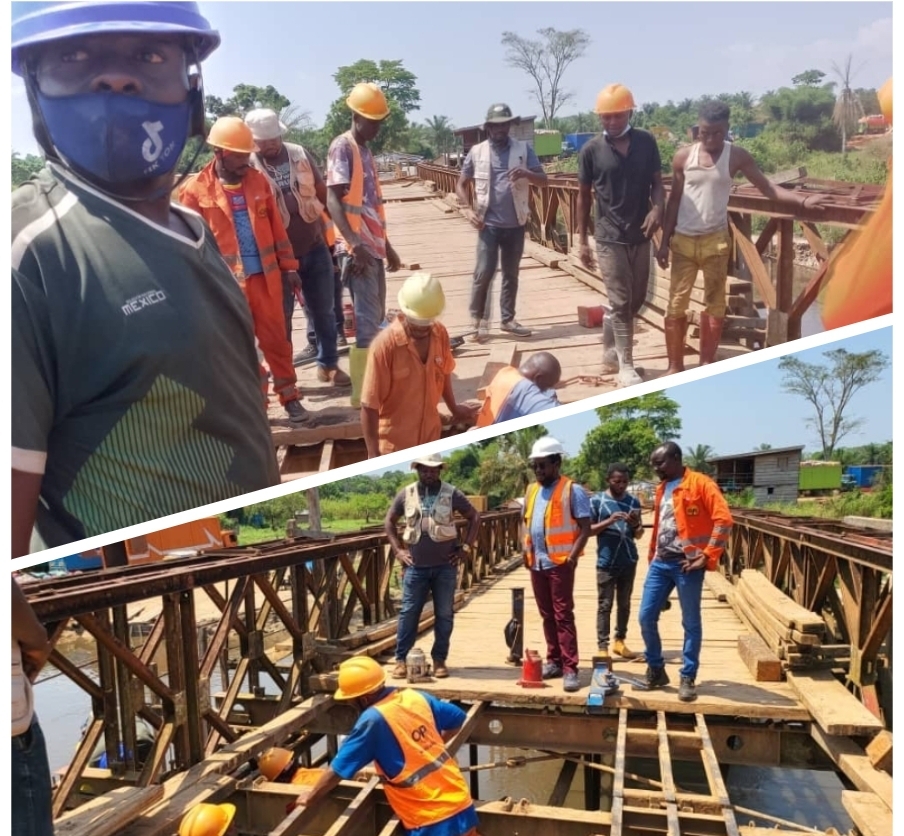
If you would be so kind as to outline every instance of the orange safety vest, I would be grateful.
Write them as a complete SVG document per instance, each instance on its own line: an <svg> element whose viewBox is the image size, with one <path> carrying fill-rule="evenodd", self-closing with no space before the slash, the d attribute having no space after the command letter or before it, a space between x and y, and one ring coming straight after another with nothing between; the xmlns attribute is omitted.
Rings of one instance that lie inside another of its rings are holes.
<svg viewBox="0 0 904 836"><path fill-rule="evenodd" d="M383 717L401 747L404 764L398 775L391 779L376 764L389 804L405 828L410 830L444 821L469 808L472 802L468 787L455 759L450 755L436 726L429 703L420 693L411 689L402 689L394 692L374 706Z"/></svg>
<svg viewBox="0 0 904 836"><path fill-rule="evenodd" d="M892 169L889 161L888 179L884 195L877 209L864 228L855 233L853 239L844 244L832 258L828 268L827 282L822 304L823 325L829 330L866 320L892 312L892 260L893 238L892 207Z"/></svg>
<svg viewBox="0 0 904 836"><path fill-rule="evenodd" d="M716 482L706 475L685 468L681 481L675 488L672 495L673 508L680 547L690 557L694 557L701 550L707 557L706 569L712 571L717 568L721 556L727 544L733 521L728 505ZM654 517L648 560L652 562L656 551L661 502L665 489L665 482L661 482L656 491Z"/></svg>
<svg viewBox="0 0 904 836"><path fill-rule="evenodd" d="M573 481L562 475L556 484L545 510L544 519L544 530L547 554L553 563L562 564L566 561L580 533L580 525L572 518L571 507L571 489ZM524 558L529 569L534 565L535 556L530 530L535 501L541 487L537 481L528 486L525 502L524 515Z"/></svg>
<svg viewBox="0 0 904 836"><path fill-rule="evenodd" d="M499 371L485 390L485 398L475 426L480 427L492 425L513 388L524 379L518 369L508 365Z"/></svg>
<svg viewBox="0 0 904 836"><path fill-rule="evenodd" d="M270 293L275 299L282 300L282 272L296 271L300 268L286 233L270 183L266 176L251 167L243 178L242 185L254 234ZM215 170L214 160L197 175L188 179L179 190L179 202L200 214L209 225L224 260L238 280L245 280L232 209Z"/></svg>
<svg viewBox="0 0 904 836"><path fill-rule="evenodd" d="M342 201L348 222L351 229L356 234L360 231L362 222L364 189L364 175L360 150L351 130L342 135L347 138L352 151L353 162L349 187ZM377 199L377 210L385 236L386 223L382 192L378 175L375 170L374 176Z"/></svg>

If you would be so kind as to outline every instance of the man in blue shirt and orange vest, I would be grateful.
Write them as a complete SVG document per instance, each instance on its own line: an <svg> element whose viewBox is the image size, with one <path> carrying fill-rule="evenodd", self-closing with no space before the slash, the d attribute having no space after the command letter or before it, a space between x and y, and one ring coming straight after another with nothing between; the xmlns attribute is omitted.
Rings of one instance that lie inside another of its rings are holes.
<svg viewBox="0 0 904 836"><path fill-rule="evenodd" d="M337 230L336 252L352 298L356 325L356 343L349 353L350 374L352 383L351 405L355 408L360 407L361 390L369 348L385 317L386 291L385 271L394 272L400 268L400 258L387 239L384 207L378 172L368 143L376 139L383 121L390 112L385 96L375 83L360 83L353 88L346 101L352 116L351 130L334 139L329 147L327 167L327 208Z"/></svg>
<svg viewBox="0 0 904 836"><path fill-rule="evenodd" d="M574 582L577 560L582 553L590 532L590 513L589 496L580 485L559 473L565 451L561 443L548 435L535 441L529 459L537 481L528 486L524 507L524 561L530 572L532 588L543 623L544 636L547 644L547 660L542 670L544 680L563 676L563 690L570 692L580 690L578 671L579 658L574 613Z"/></svg>
<svg viewBox="0 0 904 836"><path fill-rule="evenodd" d="M527 358L520 367L506 366L497 373L485 390L485 398L475 426L482 427L560 406L554 390L562 376L560 362L550 352L539 352Z"/></svg>
<svg viewBox="0 0 904 836"><path fill-rule="evenodd" d="M350 703L362 713L323 775L310 792L299 797L298 804L309 807L317 804L343 780L350 780L367 764L374 762L388 802L409 836L478 836L478 818L467 784L455 759L444 745L462 725L467 714L459 708L418 690L387 687L385 670L369 656L358 656L345 661L339 666L338 687L333 697Z"/></svg>
<svg viewBox="0 0 904 836"><path fill-rule="evenodd" d="M648 667L645 678L646 690L661 688L670 682L665 670L658 625L661 609L673 589L677 588L685 635L678 699L688 702L696 699L696 682L702 638L701 602L704 572L716 570L728 541L733 521L728 505L716 482L704 474L692 471L683 465L681 448L670 440L658 447L651 455L650 464L661 481L655 496L653 525L648 558L649 564L640 606L639 619Z"/></svg>

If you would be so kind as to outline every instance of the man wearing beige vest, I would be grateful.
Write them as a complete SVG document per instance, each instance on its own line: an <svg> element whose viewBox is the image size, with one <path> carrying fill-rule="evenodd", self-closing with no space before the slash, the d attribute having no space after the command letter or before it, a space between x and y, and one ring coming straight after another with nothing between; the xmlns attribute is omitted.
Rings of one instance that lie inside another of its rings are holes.
<svg viewBox="0 0 904 836"><path fill-rule="evenodd" d="M510 129L516 120L508 105L499 103L489 107L484 128L488 139L472 147L464 161L456 192L460 205L469 205L468 182L474 181L475 209L465 211L466 217L478 231L477 263L474 274L470 304L470 311L477 342L485 342L489 335L490 287L500 259L502 271L501 301L501 330L518 337L528 337L532 332L515 320L515 306L518 287L520 261L523 254L525 229L529 216L529 184L544 186L548 180L530 143L509 137Z"/></svg>
<svg viewBox="0 0 904 836"><path fill-rule="evenodd" d="M726 285L731 244L728 222L728 201L734 178L740 172L767 197L794 207L820 209L824 196L791 191L777 186L767 179L748 151L727 141L730 116L730 107L721 101L708 101L699 110L696 143L678 151L672 161L673 179L664 219L661 243L655 257L663 270L669 267L669 251L672 255L669 302L665 322L669 374L684 371L683 359L689 300L698 272L703 271L705 309L700 318L700 365L714 362L721 337L726 308Z"/></svg>

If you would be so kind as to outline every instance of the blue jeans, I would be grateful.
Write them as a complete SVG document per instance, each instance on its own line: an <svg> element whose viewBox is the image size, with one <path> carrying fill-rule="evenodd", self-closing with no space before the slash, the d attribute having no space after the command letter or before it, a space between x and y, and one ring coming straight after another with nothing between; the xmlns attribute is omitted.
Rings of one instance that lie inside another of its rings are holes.
<svg viewBox="0 0 904 836"><path fill-rule="evenodd" d="M502 283L500 299L501 321L505 323L515 319L515 306L519 280L519 268L524 249L525 227L507 228L485 227L478 233L477 262L474 273L470 304L470 314L473 319L489 319L489 290L501 257Z"/></svg>
<svg viewBox="0 0 904 836"><path fill-rule="evenodd" d="M354 310L356 323L356 347L362 349L368 348L376 336L385 317L386 295L386 280L384 262L372 260L369 268L362 273L354 273L345 266L349 258L344 252L339 258L348 286Z"/></svg>
<svg viewBox="0 0 904 836"><path fill-rule="evenodd" d="M312 248L307 254L300 258L300 274L309 330L312 326L318 348L317 365L325 368L334 368L338 365L336 316L334 309L334 290L335 282L332 258L328 248L323 242Z"/></svg>
<svg viewBox="0 0 904 836"><path fill-rule="evenodd" d="M684 630L683 659L680 675L695 678L699 667L699 659L702 642L701 598L705 569L683 572L679 561L662 561L655 559L649 564L640 604L639 619L647 663L652 668L661 668L664 664L661 641L658 628L661 609L672 590L677 588L682 617L682 626Z"/></svg>
<svg viewBox="0 0 904 836"><path fill-rule="evenodd" d="M11 780L12 836L53 836L51 779L45 741L36 715L28 730L23 734L12 737Z"/></svg>
<svg viewBox="0 0 904 836"><path fill-rule="evenodd" d="M441 566L423 567L412 566L405 569L402 584L402 604L398 625L396 653L396 661L404 661L416 640L419 620L429 591L432 595L434 606L434 643L430 653L435 663L445 663L448 655L454 619L453 601L457 585L457 569L449 563Z"/></svg>
<svg viewBox="0 0 904 836"><path fill-rule="evenodd" d="M337 336L342 334L344 327L343 294L344 289L339 276L338 268L334 264L334 278L333 289L334 295L333 306L336 322ZM313 316L309 315L305 306L305 313L307 321L306 334L308 343L316 347L317 343L317 339L314 324Z"/></svg>

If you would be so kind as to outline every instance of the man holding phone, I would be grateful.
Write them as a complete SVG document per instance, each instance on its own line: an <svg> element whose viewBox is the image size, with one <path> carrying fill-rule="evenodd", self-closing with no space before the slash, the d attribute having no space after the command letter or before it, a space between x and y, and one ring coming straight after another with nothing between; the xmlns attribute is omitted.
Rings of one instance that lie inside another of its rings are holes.
<svg viewBox="0 0 904 836"><path fill-rule="evenodd" d="M591 520L590 533L597 536L597 574L598 596L597 628L599 653L608 657L612 607L617 606L616 615L615 640L612 649L615 654L626 659L635 659L637 654L629 650L625 643L632 595L638 560L638 553L635 541L643 534L640 501L627 491L629 480L628 466L619 462L609 466L607 474L607 489L591 497Z"/></svg>
<svg viewBox="0 0 904 836"><path fill-rule="evenodd" d="M706 475L692 471L683 465L681 448L671 440L655 449L649 463L661 481L657 489L654 504L654 520L648 559L650 563L644 585L639 616L647 663L645 686L648 691L670 684L664 666L658 623L662 606L673 588L677 588L685 636L678 699L687 702L696 700L696 682L702 638L701 602L704 572L716 570L727 543L733 522L729 508L716 482Z"/></svg>

